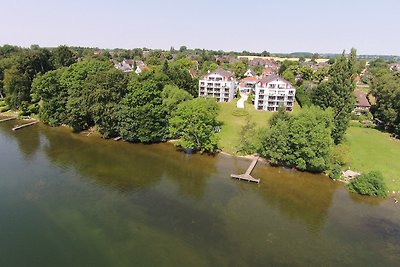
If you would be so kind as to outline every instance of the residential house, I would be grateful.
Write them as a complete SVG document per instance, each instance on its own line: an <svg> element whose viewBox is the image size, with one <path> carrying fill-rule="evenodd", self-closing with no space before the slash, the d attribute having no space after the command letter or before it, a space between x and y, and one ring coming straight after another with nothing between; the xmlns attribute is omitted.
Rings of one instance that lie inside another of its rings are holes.
<svg viewBox="0 0 400 267"><path fill-rule="evenodd" d="M354 93L354 94L356 98L356 102L354 111L355 113L359 113L362 109L363 110L369 111L369 110L371 106L367 98L365 93L359 90L355 90Z"/></svg>
<svg viewBox="0 0 400 267"><path fill-rule="evenodd" d="M295 94L296 90L291 83L285 80L277 75L270 75L259 80L255 87L254 104L255 108L258 110L277 111L280 106L285 107L286 111L292 111L294 106L295 98Z"/></svg>
<svg viewBox="0 0 400 267"><path fill-rule="evenodd" d="M399 71L400 69L400 63L394 63L390 65L390 70L393 71Z"/></svg>
<svg viewBox="0 0 400 267"><path fill-rule="evenodd" d="M136 71L134 72L138 74L141 73L143 71L148 69L144 62L139 60L135 61L136 60L125 59L120 63L116 63L114 66L118 69L124 72L129 72Z"/></svg>
<svg viewBox="0 0 400 267"><path fill-rule="evenodd" d="M251 77L242 78L244 79L240 80L239 85L238 87L241 93L249 94L250 93L255 93L255 87L259 80L256 76L249 76Z"/></svg>
<svg viewBox="0 0 400 267"><path fill-rule="evenodd" d="M256 75L256 73L250 69L248 69L244 74L245 77L255 77Z"/></svg>
<svg viewBox="0 0 400 267"><path fill-rule="evenodd" d="M211 72L209 71L203 78L199 80L199 97L211 97L215 98L219 102L229 102L233 100L235 94L235 90L236 82L234 78L232 73L220 68Z"/></svg>
<svg viewBox="0 0 400 267"><path fill-rule="evenodd" d="M267 66L263 71L262 76L263 76L266 77L264 76L276 75L277 73L276 69L275 69L271 67Z"/></svg>

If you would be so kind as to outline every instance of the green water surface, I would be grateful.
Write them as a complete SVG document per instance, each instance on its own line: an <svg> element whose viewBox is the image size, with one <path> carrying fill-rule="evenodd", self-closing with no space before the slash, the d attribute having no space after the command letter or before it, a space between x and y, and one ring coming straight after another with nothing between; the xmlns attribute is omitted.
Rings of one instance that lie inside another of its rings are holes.
<svg viewBox="0 0 400 267"><path fill-rule="evenodd" d="M67 128L52 128L39 124L13 132L11 128L19 121L0 122L0 266L240 266L400 266L400 206L391 199L368 198L348 193L342 184L334 182L322 175L314 175L286 169L270 167L263 163L258 164L252 174L261 180L260 186L228 178L231 173L243 173L251 161L223 156L188 155L176 151L171 144L144 145L132 144L71 133Z"/></svg>

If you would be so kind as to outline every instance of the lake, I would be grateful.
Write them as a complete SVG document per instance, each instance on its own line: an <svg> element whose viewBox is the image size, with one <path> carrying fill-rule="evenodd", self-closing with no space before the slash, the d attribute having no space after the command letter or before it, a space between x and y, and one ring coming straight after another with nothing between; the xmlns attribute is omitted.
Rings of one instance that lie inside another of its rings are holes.
<svg viewBox="0 0 400 267"><path fill-rule="evenodd" d="M259 185L231 179L230 173L244 173L251 160L225 156L187 155L178 151L170 144L143 145L102 139L98 137L72 133L65 127L52 128L39 124L13 132L10 128L21 121L0 122L0 266L256 266L400 266L400 206L391 199L364 197L347 192L343 185L322 175L315 175L282 168L269 167L266 163L259 163L251 175L262 180Z"/></svg>

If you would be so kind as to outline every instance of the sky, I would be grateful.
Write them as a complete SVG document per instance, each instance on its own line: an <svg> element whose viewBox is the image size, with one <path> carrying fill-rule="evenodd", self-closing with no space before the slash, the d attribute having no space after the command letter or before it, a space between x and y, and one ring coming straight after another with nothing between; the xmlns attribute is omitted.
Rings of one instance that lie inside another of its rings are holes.
<svg viewBox="0 0 400 267"><path fill-rule="evenodd" d="M344 50L348 51L353 47L361 54L400 55L400 0L333 0L329 1L319 0L277 0L273 1L265 0L204 0L200 1L180 0L113 0L33 0L29 1L15 0L0 0L0 45L9 44L28 47L32 44L37 44L43 47L51 47L62 45L107 48L131 48L140 47L168 49L172 46L178 49L182 45L192 48L199 48L230 51L241 51L282 53L297 52L340 53Z"/></svg>

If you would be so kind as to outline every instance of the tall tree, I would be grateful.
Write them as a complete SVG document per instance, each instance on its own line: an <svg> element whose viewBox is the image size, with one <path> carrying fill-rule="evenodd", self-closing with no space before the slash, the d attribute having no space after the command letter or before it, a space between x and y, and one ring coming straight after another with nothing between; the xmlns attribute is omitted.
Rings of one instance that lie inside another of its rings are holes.
<svg viewBox="0 0 400 267"><path fill-rule="evenodd" d="M74 131L80 131L94 125L94 121L90 114L89 96L90 92L84 87L86 79L91 75L94 75L101 71L108 70L112 67L111 63L107 62L90 59L91 60L82 61L72 65L63 72L60 82L65 88L68 88L68 99L66 107L68 118L66 123L74 129Z"/></svg>
<svg viewBox="0 0 400 267"><path fill-rule="evenodd" d="M214 152L217 147L217 139L215 135L215 128L218 124L216 118L218 114L219 108L214 99L198 98L180 103L177 109L174 113L172 118L169 121L169 129L172 136L180 138L179 145L184 148L204 152Z"/></svg>
<svg viewBox="0 0 400 267"><path fill-rule="evenodd" d="M5 70L4 75L3 85L6 98L5 97L6 102L10 108L16 109L21 108L23 104L31 101L30 93L30 81L28 76L21 73L14 65L12 68Z"/></svg>
<svg viewBox="0 0 400 267"><path fill-rule="evenodd" d="M74 53L71 49L66 46L59 46L52 51L52 55L51 57L53 66L56 68L67 67L71 65L76 62L76 59Z"/></svg>
<svg viewBox="0 0 400 267"><path fill-rule="evenodd" d="M89 76L85 81L83 88L83 90L88 92L88 102L90 115L100 133L102 133L105 138L113 137L118 135L118 112L119 104L121 100L127 92L127 84L128 82L126 74L116 69L112 68L113 69L103 70Z"/></svg>
<svg viewBox="0 0 400 267"><path fill-rule="evenodd" d="M128 86L128 92L122 100L119 115L119 132L124 139L135 142L145 142L143 143L157 142L165 140L167 132L166 125L167 125L165 108L162 105L162 100L161 96L162 90L162 84L150 79L142 82L135 80L131 81Z"/></svg>
<svg viewBox="0 0 400 267"><path fill-rule="evenodd" d="M273 119L274 123L270 129L263 134L259 154L268 159L275 164L280 164L294 166L301 170L306 170L316 172L320 172L325 170L329 167L330 159L330 155L333 145L333 141L331 137L331 133L333 128L332 115L331 109L323 110L317 107L312 107L308 108L304 108L300 113L289 117L280 115L276 115L275 119Z"/></svg>
<svg viewBox="0 0 400 267"><path fill-rule="evenodd" d="M332 136L336 144L340 143L342 140L349 123L351 117L351 113L354 108L355 102L355 98L353 93L356 85L355 82L356 49L352 49L350 54L347 59L344 51L341 56L336 59L334 64L331 67L329 71L329 80L320 84L313 90L312 100L314 104L319 106L324 109L331 107L334 112L334 120L335 126L332 132Z"/></svg>
<svg viewBox="0 0 400 267"><path fill-rule="evenodd" d="M39 116L43 122L47 123L51 126L57 126L62 124L66 122L67 117L66 112L66 105L68 98L68 91L66 87L62 86L60 82L60 78L62 74L67 68L62 68L52 71L50 71L42 75L36 76L32 83L32 92L36 94L41 100L41 105L39 111Z"/></svg>

